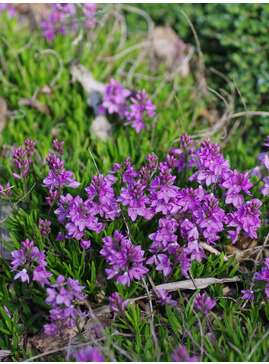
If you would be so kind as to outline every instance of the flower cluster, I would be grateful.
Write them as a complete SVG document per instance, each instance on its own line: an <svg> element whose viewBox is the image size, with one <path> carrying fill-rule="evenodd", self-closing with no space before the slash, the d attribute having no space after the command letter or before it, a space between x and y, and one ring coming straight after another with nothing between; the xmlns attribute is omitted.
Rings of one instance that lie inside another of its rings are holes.
<svg viewBox="0 0 269 364"><path fill-rule="evenodd" d="M105 360L103 356L100 353L98 349L99 348L93 348L93 347L89 345L85 348L80 349L77 353L74 353L73 355L77 362L104 362Z"/></svg>
<svg viewBox="0 0 269 364"><path fill-rule="evenodd" d="M108 275L108 279L115 278L117 283L121 283L123 285L127 285L129 286L132 279L140 280L149 270L141 263L146 259L142 256L144 255L144 251L142 250L140 245L136 246L131 243L131 241L117 230L116 230L114 234L114 239L109 236L103 238L104 245L100 252L101 256L105 257L106 261L111 267L104 270Z"/></svg>
<svg viewBox="0 0 269 364"><path fill-rule="evenodd" d="M50 225L51 227L51 222L49 220L45 219L46 220L41 219L40 222L39 226L40 232L42 236L47 236L50 232L51 230Z"/></svg>
<svg viewBox="0 0 269 364"><path fill-rule="evenodd" d="M139 133L146 126L144 121L146 117L151 117L155 115L155 111L157 107L153 105L151 100L144 90L140 91L136 93L135 97L131 96L131 91L125 88L125 86L121 84L117 81L111 79L109 84L105 86L105 93L101 104L99 107L100 114L104 114L107 109L109 114L118 114L121 119L126 119L127 120L124 125L130 125L135 128L137 133Z"/></svg>
<svg viewBox="0 0 269 364"><path fill-rule="evenodd" d="M201 295L200 293L196 293L195 295L194 304L194 308L198 311L202 312L203 315L205 315L210 311L213 309L216 304L217 303L210 298L212 297L207 296L205 292Z"/></svg>
<svg viewBox="0 0 269 364"><path fill-rule="evenodd" d="M263 186L259 188L259 189L264 196L265 196L269 195L269 176L268 178L269 172L269 152L263 152L257 156L257 158L260 162L260 166L259 167L257 166L251 170L251 176L258 176L258 178L264 182ZM269 147L269 137L268 135L267 139L264 144L265 147ZM263 172L263 165L266 169L266 172Z"/></svg>
<svg viewBox="0 0 269 364"><path fill-rule="evenodd" d="M197 362L198 360L199 359L195 356L191 357L188 357L188 353L187 349L185 345L181 345L181 347L178 347L174 348L175 351L176 352L171 354L171 357L174 362Z"/></svg>
<svg viewBox="0 0 269 364"><path fill-rule="evenodd" d="M266 283L265 293L267 298L269 299L269 258L266 258L265 261L265 266L261 268L261 272L259 273L256 272L254 278L257 280L262 281Z"/></svg>
<svg viewBox="0 0 269 364"><path fill-rule="evenodd" d="M16 8L13 4L9 3L0 3L0 14L5 11L8 11L8 14L9 18L13 18L17 13L17 9Z"/></svg>
<svg viewBox="0 0 269 364"><path fill-rule="evenodd" d="M63 161L56 155L49 155L47 162L50 167L49 177L44 179L44 185L50 188L49 204L58 199L58 206L55 212L60 223L64 224L65 230L60 232L56 240L65 239L74 239L80 241L81 248L88 249L92 243L90 237L92 231L100 235L107 223L123 216L128 216L133 223L139 218L150 220L158 216L158 230L149 234L149 239L153 241L147 252L146 265L155 265L155 269L162 272L165 277L169 277L178 267L186 278L193 259L200 261L206 256L200 244L201 239L215 245L225 231L234 244L242 231L252 239L257 237L257 229L261 226L260 215L261 200L255 199L245 201L244 195L251 196L249 191L252 186L247 173L240 173L236 170L231 171L228 161L223 158L218 145L207 140L201 143L201 147L195 151L190 136L186 134L180 137L181 149L166 157L166 161L160 162L154 154L147 155L145 164L139 171L132 165L129 156L124 163L115 163L107 176L100 174L93 176L89 186L85 188L86 200L80 196L62 195L61 191L64 186L76 187L79 183L69 177L73 174L64 170ZM142 263L146 259L140 245L135 245L120 232L116 230L114 238L108 236L103 239L103 246L100 253L111 267L106 269L109 279L114 278L118 283L129 284L132 279L140 280L148 270ZM199 182L199 187L180 188L175 184L177 176L172 171L177 168L185 176L186 170L193 168L197 170L188 180ZM57 141L53 141L58 154L62 154L62 145Z"/></svg>
<svg viewBox="0 0 269 364"><path fill-rule="evenodd" d="M25 241L21 242L21 248L23 249L11 251L12 259L11 263L13 267L11 270L12 271L18 270L18 268L22 268L14 277L15 280L20 278L22 282L27 282L36 281L40 282L40 283L43 288L45 284L49 284L48 278L54 274L48 272L45 268L47 264L46 259L45 251L44 250L40 252L38 248L35 246L33 241L31 241L27 238Z"/></svg>
<svg viewBox="0 0 269 364"><path fill-rule="evenodd" d="M12 189L11 191L12 186L11 188L9 181L5 186L0 185L0 195L5 196L3 197L8 197L12 195Z"/></svg>
<svg viewBox="0 0 269 364"><path fill-rule="evenodd" d="M58 216L58 221L65 224L66 231L65 238L69 239L73 238L81 241L81 246L87 249L90 245L86 232L89 231L95 231L98 235L104 228L104 224L98 220L98 216L107 218L105 219L115 220L115 217L119 216L119 209L118 204L115 198L115 192L111 186L115 182L115 178L112 176L108 176L104 178L102 174L97 175L99 176L94 176L89 187L85 188L88 197L85 201L79 196L73 197L69 194L60 196L59 205L55 212Z"/></svg>
<svg viewBox="0 0 269 364"><path fill-rule="evenodd" d="M25 147L23 148L17 148L15 151L12 155L12 157L16 166L19 170L21 174L13 173L13 176L18 179L21 179L21 175L25 177L27 175L30 166L33 162L31 158L31 157L33 153L36 142L34 142L31 140L27 139L26 141L25 139Z"/></svg>
<svg viewBox="0 0 269 364"><path fill-rule="evenodd" d="M78 188L81 184L74 179L76 178L72 178L73 172L65 170L64 165L64 161L61 160L61 156L64 152L63 147L63 142L59 142L56 138L53 142L53 146L56 150L57 154L53 154L49 153L48 157L46 158L46 162L50 169L49 174L43 181L43 186L49 188L50 190L49 192L50 196L46 198L50 205L52 205L54 201L58 199L64 187Z"/></svg>
<svg viewBox="0 0 269 364"><path fill-rule="evenodd" d="M42 22L43 34L46 38L48 42L52 41L57 33L64 35L68 33L69 29L76 30L80 27L91 28L94 26L96 20L94 16L97 10L96 5L92 3L79 4L65 3L58 3L54 4L51 4L51 11L47 21Z"/></svg>
<svg viewBox="0 0 269 364"><path fill-rule="evenodd" d="M44 329L45 333L52 336L54 335L63 334L66 328L70 329L76 326L76 320L80 317L85 316L74 307L74 301L77 300L82 301L85 297L81 290L86 287L80 286L79 281L69 278L66 281L64 276L61 275L57 277L55 284L50 284L50 288L46 289L48 295L45 301L48 305L52 305L52 310L50 310L50 320L52 323L44 325Z"/></svg>
<svg viewBox="0 0 269 364"><path fill-rule="evenodd" d="M159 290L157 290L157 292L159 296L159 300L156 300L156 302L161 304L161 305L165 306L166 302L170 308L171 307L178 305L176 304L178 303L174 300L172 300L171 293L169 296L168 293L163 289Z"/></svg>
<svg viewBox="0 0 269 364"><path fill-rule="evenodd" d="M111 309L112 311L119 312L123 312L126 306L128 305L129 301L128 299L127 299L123 301L122 300L119 294L116 292L117 293L112 293L112 294L109 298Z"/></svg>
<svg viewBox="0 0 269 364"><path fill-rule="evenodd" d="M249 299L253 301L254 299L254 294L252 290L241 290L241 293L243 293L242 299Z"/></svg>

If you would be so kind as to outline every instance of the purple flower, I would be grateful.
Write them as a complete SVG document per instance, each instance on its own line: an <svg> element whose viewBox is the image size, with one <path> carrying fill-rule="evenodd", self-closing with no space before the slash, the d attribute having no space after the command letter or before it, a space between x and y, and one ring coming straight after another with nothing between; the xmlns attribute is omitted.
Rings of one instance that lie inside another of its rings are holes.
<svg viewBox="0 0 269 364"><path fill-rule="evenodd" d="M24 252L21 248L21 250L16 250L11 252L11 254L13 258L11 262L11 263L13 266L14 267L10 270L12 271L16 270L22 265L26 263L26 258L24 254Z"/></svg>
<svg viewBox="0 0 269 364"><path fill-rule="evenodd" d="M5 187L1 185L0 186L0 195L3 195L1 196L7 197L12 195L12 191L11 188L13 187L10 187L10 183L8 182Z"/></svg>
<svg viewBox="0 0 269 364"><path fill-rule="evenodd" d="M116 82L115 80L111 78L110 80L110 84L105 86L105 95L103 96L103 100L101 106L100 104L99 111L103 114L107 109L109 114L112 114L117 113L120 117L122 119L124 118L128 108L126 101L127 98L131 95L131 91L128 91L130 90L124 88L124 85L120 84L118 80Z"/></svg>
<svg viewBox="0 0 269 364"><path fill-rule="evenodd" d="M5 11L8 11L8 16L9 18L13 18L17 13L17 9L16 8L13 4L7 3L1 3L0 6L0 14Z"/></svg>
<svg viewBox="0 0 269 364"><path fill-rule="evenodd" d="M51 230L50 225L51 227L51 223L50 221L46 219L44 220L40 219L39 227L41 235L44 236L48 235L49 234Z"/></svg>
<svg viewBox="0 0 269 364"><path fill-rule="evenodd" d="M51 12L47 20L41 24L43 30L43 34L49 43L54 38L57 33L64 35L68 33L68 31L72 30L76 30L83 25L86 28L92 28L96 21L94 17L97 9L95 4L83 4L79 7L73 4L58 3L60 4L50 4Z"/></svg>
<svg viewBox="0 0 269 364"><path fill-rule="evenodd" d="M181 345L180 349L179 347L174 348L175 351L176 352L171 354L171 357L174 362L197 362L198 360L199 359L195 356L192 357L188 357L188 353L187 349L185 345Z"/></svg>
<svg viewBox="0 0 269 364"><path fill-rule="evenodd" d="M82 301L86 296L82 293L84 286L80 286L79 281L69 277L66 281L65 276L61 275L56 278L56 283L52 284L46 289L47 297L45 301L48 305L52 305L52 310L50 310L50 321L52 321L52 324L44 326L45 332L51 335L56 335L61 332L66 328L72 329L76 324L76 320L81 317L86 315L77 310L74 306L75 299L76 300Z"/></svg>
<svg viewBox="0 0 269 364"><path fill-rule="evenodd" d="M132 97L129 99L133 102L130 106L130 111L126 112L126 116L128 120L124 125L129 125L130 123L132 127L135 128L137 133L139 133L144 127L145 129L145 124L144 120L145 116L151 117L155 115L155 110L158 108L152 104L151 100L147 94L146 93L144 89L143 88L142 92L140 91L136 94L136 98Z"/></svg>
<svg viewBox="0 0 269 364"><path fill-rule="evenodd" d="M164 277L166 277L172 270L171 266L171 262L167 255L163 254L159 254L158 253L157 258L156 270L162 270L163 272Z"/></svg>
<svg viewBox="0 0 269 364"><path fill-rule="evenodd" d="M112 293L112 294L109 298L110 303L111 307L111 310L117 312L123 312L126 306L128 305L129 301L128 299L127 299L123 301L122 300L119 294L116 292L117 293Z"/></svg>
<svg viewBox="0 0 269 364"><path fill-rule="evenodd" d="M254 298L254 294L252 290L241 290L241 293L243 293L242 299L251 299L253 302Z"/></svg>
<svg viewBox="0 0 269 364"><path fill-rule="evenodd" d="M14 277L14 281L15 280L20 278L22 282L26 282L26 280L29 284L30 280L30 279L26 269L24 268L23 267L22 271L18 272Z"/></svg>
<svg viewBox="0 0 269 364"><path fill-rule="evenodd" d="M188 180L195 180L199 183L204 183L208 186L212 184L216 184L223 175L229 168L229 164L227 160L225 160L220 152L220 147L215 143L210 143L210 137L206 141L201 143L201 147L195 152L196 164L198 171L193 174Z"/></svg>
<svg viewBox="0 0 269 364"><path fill-rule="evenodd" d="M38 281L40 282L42 287L44 287L45 284L50 284L49 280L47 278L53 275L52 273L48 272L45 268L41 266L38 266L34 268L33 273L33 281Z"/></svg>
<svg viewBox="0 0 269 364"><path fill-rule="evenodd" d="M87 347L82 349L76 353L74 353L74 356L77 362L104 362L105 360L103 356L100 353L98 349L99 348L94 348L90 346Z"/></svg>
<svg viewBox="0 0 269 364"><path fill-rule="evenodd" d="M6 314L11 318L11 315L7 307L4 305L4 307L3 307Z"/></svg>
<svg viewBox="0 0 269 364"><path fill-rule="evenodd" d="M91 240L83 240L83 238L80 242L80 246L84 249L89 249L89 248L91 245Z"/></svg>
<svg viewBox="0 0 269 364"><path fill-rule="evenodd" d="M44 327L44 332L50 336L55 336L59 334L59 328L57 324L53 323L49 324L46 324L42 327Z"/></svg>
<svg viewBox="0 0 269 364"><path fill-rule="evenodd" d="M167 303L169 307L173 307L173 306L177 305L177 302L171 298L171 294L167 295L169 294L163 289L159 290L157 290L157 292L159 295L159 300L156 300L156 302L161 304L161 305L165 306L166 302Z"/></svg>
<svg viewBox="0 0 269 364"><path fill-rule="evenodd" d="M257 157L257 159L261 161L261 165L264 165L268 170L269 168L269 154L266 152L264 152L260 154Z"/></svg>
<svg viewBox="0 0 269 364"><path fill-rule="evenodd" d="M30 165L33 163L31 157L33 153L34 149L36 143L28 139L26 140L25 141L25 149L19 148L18 147L12 155L12 157L17 168L19 169L23 176L26 176L29 170ZM21 176L15 173L13 174L15 178L21 178Z"/></svg>
<svg viewBox="0 0 269 364"><path fill-rule="evenodd" d="M265 293L267 298L269 299L269 258L266 258L265 262L265 266L261 268L261 272L260 273L256 272L254 276L254 279L258 280L263 281L266 283Z"/></svg>
<svg viewBox="0 0 269 364"><path fill-rule="evenodd" d="M118 283L129 286L132 279L140 280L149 270L145 267L144 267L142 263L146 258L143 258L144 252L141 248L141 245L137 246L133 245L129 239L123 235L117 230L114 234L114 240L109 236L103 238L104 245L100 252L101 256L105 257L108 264L113 267L105 269L105 271L108 275L108 279L115 278Z"/></svg>
<svg viewBox="0 0 269 364"><path fill-rule="evenodd" d="M239 206L238 205L243 203L244 202L244 198L243 197L239 192L244 191L247 195L251 196L249 190L253 185L249 180L248 176L249 172L243 173L244 172L239 173L236 169L234 172L230 171L228 171L223 174L223 178L225 181L221 183L221 187L227 189L228 189L227 194L225 201L227 204L231 203L235 206Z"/></svg>
<svg viewBox="0 0 269 364"><path fill-rule="evenodd" d="M206 293L201 294L196 292L194 302L194 307L197 311L201 311L203 315L206 315L209 311L213 309L213 308L216 304L216 302L212 300L210 296L206 296Z"/></svg>

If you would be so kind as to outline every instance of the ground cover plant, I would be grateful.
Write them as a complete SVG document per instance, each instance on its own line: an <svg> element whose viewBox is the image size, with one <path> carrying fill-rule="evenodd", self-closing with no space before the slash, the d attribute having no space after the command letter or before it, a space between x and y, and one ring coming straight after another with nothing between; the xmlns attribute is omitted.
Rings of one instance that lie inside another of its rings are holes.
<svg viewBox="0 0 269 364"><path fill-rule="evenodd" d="M155 28L150 16L140 8L127 5L66 4L24 8L4 3L0 16L4 25L1 40L1 131L0 138L1 162L0 190L2 209L9 212L1 216L1 230L6 229L9 235L0 241L6 249L1 259L0 360L29 361L268 361L269 322L268 199L269 189L268 136L264 134L262 144L255 149L245 144L235 126L238 119L267 115L265 111L248 114L247 107L238 112L234 108L234 94L246 105L238 84L228 81L229 90L213 90L207 77L197 34L187 14L182 13L182 19L193 32L193 44L186 43L164 27ZM126 13L131 17L140 17L136 33L129 31ZM159 45L163 46L169 32L170 58L162 56Z"/></svg>

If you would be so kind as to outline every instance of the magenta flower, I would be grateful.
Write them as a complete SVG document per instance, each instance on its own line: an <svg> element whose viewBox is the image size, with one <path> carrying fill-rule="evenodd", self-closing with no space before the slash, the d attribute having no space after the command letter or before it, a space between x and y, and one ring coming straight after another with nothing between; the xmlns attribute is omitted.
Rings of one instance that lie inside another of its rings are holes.
<svg viewBox="0 0 269 364"><path fill-rule="evenodd" d="M119 312L123 312L126 306L128 305L129 301L128 299L127 299L123 301L122 300L119 294L116 292L117 293L112 293L112 294L109 298L111 309L112 311Z"/></svg>
<svg viewBox="0 0 269 364"><path fill-rule="evenodd" d="M34 268L33 273L33 281L39 281L42 287L44 287L45 284L50 284L49 280L46 278L48 278L53 275L52 273L47 271L44 267L40 266L38 266Z"/></svg>
<svg viewBox="0 0 269 364"><path fill-rule="evenodd" d="M128 91L130 90L124 88L125 86L111 78L110 80L110 84L105 86L105 94L103 98L102 104L99 107L99 112L104 113L107 109L109 114L112 114L117 113L120 117L122 119L124 118L126 113L128 109L127 102L127 98L131 95L131 91Z"/></svg>
<svg viewBox="0 0 269 364"><path fill-rule="evenodd" d="M22 282L26 282L26 280L29 284L30 280L30 279L26 269L24 268L14 276L14 280L18 279L20 278Z"/></svg>
<svg viewBox="0 0 269 364"><path fill-rule="evenodd" d="M171 354L171 357L174 362L196 362L198 361L198 357L194 356L192 357L188 357L188 353L187 349L185 345L181 345L180 349L179 347L174 348L175 351L176 352Z"/></svg>
<svg viewBox="0 0 269 364"><path fill-rule="evenodd" d="M130 123L132 127L135 128L137 133L139 133L144 127L145 129L145 124L144 120L145 116L150 117L154 116L155 114L155 110L158 108L152 104L152 102L145 90L143 88L142 92L140 91L136 94L136 98L132 97L129 99L133 102L130 106L130 111L126 112L126 116L128 120L124 125L129 125Z"/></svg>
<svg viewBox="0 0 269 364"><path fill-rule="evenodd" d="M249 299L253 301L254 299L254 294L252 290L241 290L241 293L243 293L242 299Z"/></svg>
<svg viewBox="0 0 269 364"><path fill-rule="evenodd" d="M161 304L161 305L165 306L166 302L170 308L171 307L172 307L178 304L177 303L175 300L172 300L171 294L169 294L163 289L159 290L157 290L157 292L159 295L159 300L156 300L156 302Z"/></svg>
<svg viewBox="0 0 269 364"><path fill-rule="evenodd" d="M156 265L156 270L162 270L163 272L164 277L165 277L172 271L170 259L164 254L159 254L157 257L157 261L158 263Z"/></svg>
<svg viewBox="0 0 269 364"><path fill-rule="evenodd" d="M104 362L105 360L103 356L100 353L98 349L99 348L94 348L90 346L85 347L87 348L82 348L81 350L74 354L74 356L77 362Z"/></svg>
<svg viewBox="0 0 269 364"><path fill-rule="evenodd" d="M210 296L206 296L206 292L201 295L200 293L196 293L195 295L194 304L194 308L198 311L202 312L203 315L206 315L209 311L213 309L216 304L216 302L212 300Z"/></svg>
<svg viewBox="0 0 269 364"><path fill-rule="evenodd" d="M49 234L51 230L50 225L51 227L51 222L49 220L45 219L46 220L40 219L39 227L41 235L44 236L48 235Z"/></svg>

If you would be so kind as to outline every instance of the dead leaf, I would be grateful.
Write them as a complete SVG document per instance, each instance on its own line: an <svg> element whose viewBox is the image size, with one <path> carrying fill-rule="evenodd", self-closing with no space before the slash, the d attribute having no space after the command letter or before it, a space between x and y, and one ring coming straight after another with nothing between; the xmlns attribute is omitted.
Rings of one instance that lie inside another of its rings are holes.
<svg viewBox="0 0 269 364"><path fill-rule="evenodd" d="M0 350L0 360L3 361L1 359L11 355L11 351L9 350Z"/></svg>
<svg viewBox="0 0 269 364"><path fill-rule="evenodd" d="M250 238L241 237L234 245L228 245L226 246L227 252L230 256L236 255L235 261L234 263L240 262L244 260L248 259L252 256L258 251L254 248L258 245L258 241Z"/></svg>
<svg viewBox="0 0 269 364"><path fill-rule="evenodd" d="M62 340L62 338L58 336L50 336L42 331L40 332L28 339L28 349L30 345L35 349L41 352L41 353L53 350L59 347L67 344L69 340L75 337L76 337L79 332L77 327L75 327L71 329L66 329L63 331L66 337L66 339ZM79 323L80 330L82 330L85 325L86 321L86 319L82 319Z"/></svg>
<svg viewBox="0 0 269 364"><path fill-rule="evenodd" d="M167 67L171 72L175 67L176 69L181 62L180 72L184 78L189 74L189 57L182 56L180 60L176 58L176 44L181 42L181 41L176 32L168 25L164 26L160 26L155 28L153 32L152 38L153 44L153 50L157 57L165 62ZM182 55L184 52L182 50Z"/></svg>
<svg viewBox="0 0 269 364"><path fill-rule="evenodd" d="M160 26L155 28L153 32L152 38L153 42L153 49L157 57L163 60L168 68L171 69L174 63L175 53L175 45L179 38L175 31L169 26L168 25L166 26Z"/></svg>
<svg viewBox="0 0 269 364"><path fill-rule="evenodd" d="M53 96L53 91L52 87L48 85L44 85L41 91L42 94L48 94L52 96Z"/></svg>
<svg viewBox="0 0 269 364"><path fill-rule="evenodd" d="M96 134L97 136L98 137L105 142L107 139L108 138L112 139L112 129L111 125L108 121L106 117L102 115L98 115L94 120L90 128L90 132L92 132Z"/></svg>
<svg viewBox="0 0 269 364"><path fill-rule="evenodd" d="M83 66L84 65L78 64L80 65L72 65L70 69L70 72L72 76L72 80L73 82L77 81L81 84L85 91L87 95L87 101L88 105L94 109L94 111L95 115L99 115L99 107L100 99L103 97L105 89L104 84L94 79L92 73Z"/></svg>
<svg viewBox="0 0 269 364"><path fill-rule="evenodd" d="M52 350L57 348L64 343L63 343L61 338L57 336L50 336L46 334L43 331L39 333L28 339L28 344L31 344L32 347L42 353L46 351Z"/></svg>
<svg viewBox="0 0 269 364"><path fill-rule="evenodd" d="M25 106L29 106L36 109L42 113L47 114L51 113L47 105L45 105L38 101L32 98L26 99L28 98L23 98L19 100L18 104L21 105Z"/></svg>
<svg viewBox="0 0 269 364"><path fill-rule="evenodd" d="M168 292L172 291L189 289L192 290L202 289L207 287L212 284L216 284L231 283L240 281L240 277L234 277L232 278L222 278L224 279L209 278L188 280L157 285L155 289L161 290L159 289L164 289Z"/></svg>
<svg viewBox="0 0 269 364"><path fill-rule="evenodd" d="M0 133L3 130L6 124L8 112L7 106L6 102L4 98L0 97Z"/></svg>

